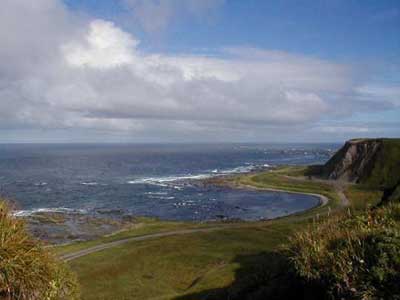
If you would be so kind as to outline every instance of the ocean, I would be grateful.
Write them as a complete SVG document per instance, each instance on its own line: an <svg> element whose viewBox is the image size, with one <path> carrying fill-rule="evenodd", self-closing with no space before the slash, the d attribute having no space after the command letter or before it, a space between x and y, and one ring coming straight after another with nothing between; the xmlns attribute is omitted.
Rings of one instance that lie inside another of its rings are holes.
<svg viewBox="0 0 400 300"><path fill-rule="evenodd" d="M0 195L13 201L17 210L15 215L24 216L40 211L52 211L69 213L96 214L112 217L126 215L154 217L167 220L203 221L225 219L257 220L274 218L305 210L318 204L318 197L286 193L253 191L199 184L197 180L217 176L247 172L261 168L266 169L283 164L298 165L325 163L339 146L334 144L275 145L249 144L0 144Z"/></svg>

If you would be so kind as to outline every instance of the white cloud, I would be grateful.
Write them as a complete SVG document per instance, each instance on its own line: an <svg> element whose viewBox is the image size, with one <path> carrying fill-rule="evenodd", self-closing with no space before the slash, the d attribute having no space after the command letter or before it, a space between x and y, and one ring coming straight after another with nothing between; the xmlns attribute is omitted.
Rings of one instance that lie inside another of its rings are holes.
<svg viewBox="0 0 400 300"><path fill-rule="evenodd" d="M58 0L37 0L33 6L29 1L17 0L3 0L0 15L0 100L0 129L37 129L101 130L134 136L175 137L184 137L204 139L256 139L274 133L302 132L329 113L339 117L361 109L367 109L370 102L383 104L372 99L379 95L384 103L391 104L398 91L376 87L359 86L350 67L340 64L314 58L273 51L250 48L230 48L224 50L220 58L187 54L183 55L147 54L140 49L140 41L111 22L74 15ZM187 9L200 12L214 7L214 1L205 2L189 1ZM25 22L18 22L22 14ZM325 128L322 132L334 132Z"/></svg>
<svg viewBox="0 0 400 300"><path fill-rule="evenodd" d="M83 42L78 42L74 41L64 45L62 48L66 60L68 64L79 67L84 66L103 68L108 68L133 63L133 53L139 42L123 31L113 25L113 23L100 20L95 20L90 23L88 32Z"/></svg>

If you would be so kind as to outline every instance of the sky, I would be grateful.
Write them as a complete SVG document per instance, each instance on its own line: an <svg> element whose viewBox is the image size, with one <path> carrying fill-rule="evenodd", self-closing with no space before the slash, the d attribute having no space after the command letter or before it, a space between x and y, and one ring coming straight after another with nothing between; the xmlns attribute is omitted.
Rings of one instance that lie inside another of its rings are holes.
<svg viewBox="0 0 400 300"><path fill-rule="evenodd" d="M400 0L340 0L137 0L2 0L0 12L0 143L119 142L249 142L267 143L310 142L338 142L357 137L400 137Z"/></svg>

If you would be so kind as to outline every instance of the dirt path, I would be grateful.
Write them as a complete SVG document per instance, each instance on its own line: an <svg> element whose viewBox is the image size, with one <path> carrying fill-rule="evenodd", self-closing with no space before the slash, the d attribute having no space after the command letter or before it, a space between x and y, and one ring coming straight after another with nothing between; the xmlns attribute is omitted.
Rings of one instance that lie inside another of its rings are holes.
<svg viewBox="0 0 400 300"><path fill-rule="evenodd" d="M346 196L344 192L345 188L344 184L338 183L334 184L333 185L341 201L342 206L344 206L345 207L350 205L350 202Z"/></svg>
<svg viewBox="0 0 400 300"><path fill-rule="evenodd" d="M107 249L127 243L135 241L142 241L156 238L172 236L189 234L203 232L210 232L227 228L241 227L239 224L227 224L225 225L221 225L217 227L202 228L194 229L181 230L158 233L151 234L123 239L98 245L81 250L61 256L64 261L70 261L87 255L96 252Z"/></svg>

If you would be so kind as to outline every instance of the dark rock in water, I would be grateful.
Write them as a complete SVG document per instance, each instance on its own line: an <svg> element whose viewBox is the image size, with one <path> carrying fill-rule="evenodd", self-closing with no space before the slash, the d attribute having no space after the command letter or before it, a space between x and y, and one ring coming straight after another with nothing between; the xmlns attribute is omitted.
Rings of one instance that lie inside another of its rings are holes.
<svg viewBox="0 0 400 300"><path fill-rule="evenodd" d="M57 244L75 241L89 240L103 236L123 229L132 227L137 221L133 218L123 218L117 219L105 218L98 216L80 214L44 212L40 212L24 217L27 223L28 228L33 235L38 238L52 244Z"/></svg>
<svg viewBox="0 0 400 300"><path fill-rule="evenodd" d="M219 215L215 215L215 217L219 219L223 219L223 220L228 218L226 217L228 216L217 214Z"/></svg>
<svg viewBox="0 0 400 300"><path fill-rule="evenodd" d="M116 215L121 215L125 212L121 209L98 209L97 208L96 213L100 214L104 214L107 215L105 214Z"/></svg>

